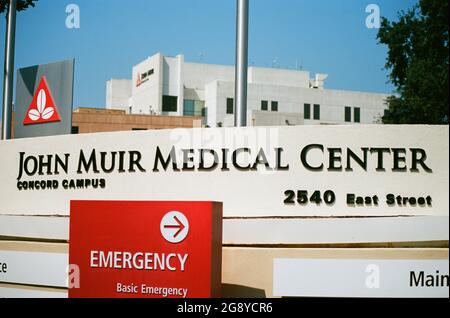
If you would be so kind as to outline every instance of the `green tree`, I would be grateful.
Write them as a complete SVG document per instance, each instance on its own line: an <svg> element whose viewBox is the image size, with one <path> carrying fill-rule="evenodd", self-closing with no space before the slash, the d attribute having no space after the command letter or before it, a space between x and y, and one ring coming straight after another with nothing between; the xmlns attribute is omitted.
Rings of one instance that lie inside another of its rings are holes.
<svg viewBox="0 0 450 318"><path fill-rule="evenodd" d="M388 109L382 119L385 124L448 124L449 104L449 83L448 79L449 63L449 23L448 0L420 0L418 5L406 12L400 11L397 22L390 22L386 18L382 19L381 26L377 37L379 42L388 46L388 53L386 68L390 70L390 81L395 85L398 95L388 98Z"/></svg>
<svg viewBox="0 0 450 318"><path fill-rule="evenodd" d="M17 0L17 11L20 11L25 10L30 7L34 7L35 5L34 1L35 2L39 1L37 0ZM0 0L0 13L1 13L5 12L8 6L9 0Z"/></svg>

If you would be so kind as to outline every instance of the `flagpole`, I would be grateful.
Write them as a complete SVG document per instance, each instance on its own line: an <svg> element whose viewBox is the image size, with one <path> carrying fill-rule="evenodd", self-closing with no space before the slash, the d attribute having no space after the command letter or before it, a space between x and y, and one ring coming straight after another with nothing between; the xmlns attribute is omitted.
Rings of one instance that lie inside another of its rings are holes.
<svg viewBox="0 0 450 318"><path fill-rule="evenodd" d="M235 78L235 127L243 127L247 126L247 82L248 60L248 14L249 0L237 0L236 35L236 55Z"/></svg>
<svg viewBox="0 0 450 318"><path fill-rule="evenodd" d="M7 27L6 32L5 53L4 74L3 91L3 109L1 133L1 140L11 139L11 122L12 108L13 90L14 68L14 58L16 22L16 10L17 0L9 0L7 16Z"/></svg>

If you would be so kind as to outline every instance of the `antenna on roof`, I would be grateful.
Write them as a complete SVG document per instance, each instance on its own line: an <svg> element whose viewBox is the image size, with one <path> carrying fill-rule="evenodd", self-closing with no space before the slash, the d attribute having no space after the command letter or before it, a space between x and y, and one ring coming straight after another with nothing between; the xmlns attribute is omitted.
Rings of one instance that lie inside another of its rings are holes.
<svg viewBox="0 0 450 318"><path fill-rule="evenodd" d="M303 69L303 65L298 63L300 62L297 60L295 62L295 69L297 70L301 70Z"/></svg>

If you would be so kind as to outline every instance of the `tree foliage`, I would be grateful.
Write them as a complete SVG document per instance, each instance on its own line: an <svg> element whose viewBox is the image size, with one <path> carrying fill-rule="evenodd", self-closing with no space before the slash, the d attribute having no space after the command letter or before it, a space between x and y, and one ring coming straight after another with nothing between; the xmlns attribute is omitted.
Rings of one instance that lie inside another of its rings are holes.
<svg viewBox="0 0 450 318"><path fill-rule="evenodd" d="M17 0L17 11L20 11L28 9L30 7L34 7L35 5L34 1L35 2L39 1L37 0ZM6 11L8 6L9 0L0 0L0 13L2 13Z"/></svg>
<svg viewBox="0 0 450 318"><path fill-rule="evenodd" d="M388 46L388 53L386 68L390 70L390 81L395 85L398 95L388 98L389 107L382 119L383 123L394 124L448 124L449 100L449 84L448 80L449 62L449 24L448 0L420 0L419 4L406 12L400 11L397 22L391 22L383 17L378 36L379 42Z"/></svg>

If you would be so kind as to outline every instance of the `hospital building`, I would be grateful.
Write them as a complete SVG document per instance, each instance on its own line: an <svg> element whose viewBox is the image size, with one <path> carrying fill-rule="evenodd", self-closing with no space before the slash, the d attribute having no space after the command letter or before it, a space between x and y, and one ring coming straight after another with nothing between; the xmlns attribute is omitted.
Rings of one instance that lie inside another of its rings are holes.
<svg viewBox="0 0 450 318"><path fill-rule="evenodd" d="M234 92L235 70L233 66L186 62L182 54L172 58L158 53L132 67L132 79L111 79L106 84L106 108L110 110L121 110L133 115L194 116L201 117L203 127L229 127L234 125ZM308 71L287 69L254 67L248 67L248 101L247 122L248 126L273 126L323 124L379 124L386 108L386 94L329 89L326 88L327 74L316 74L312 76Z"/></svg>

